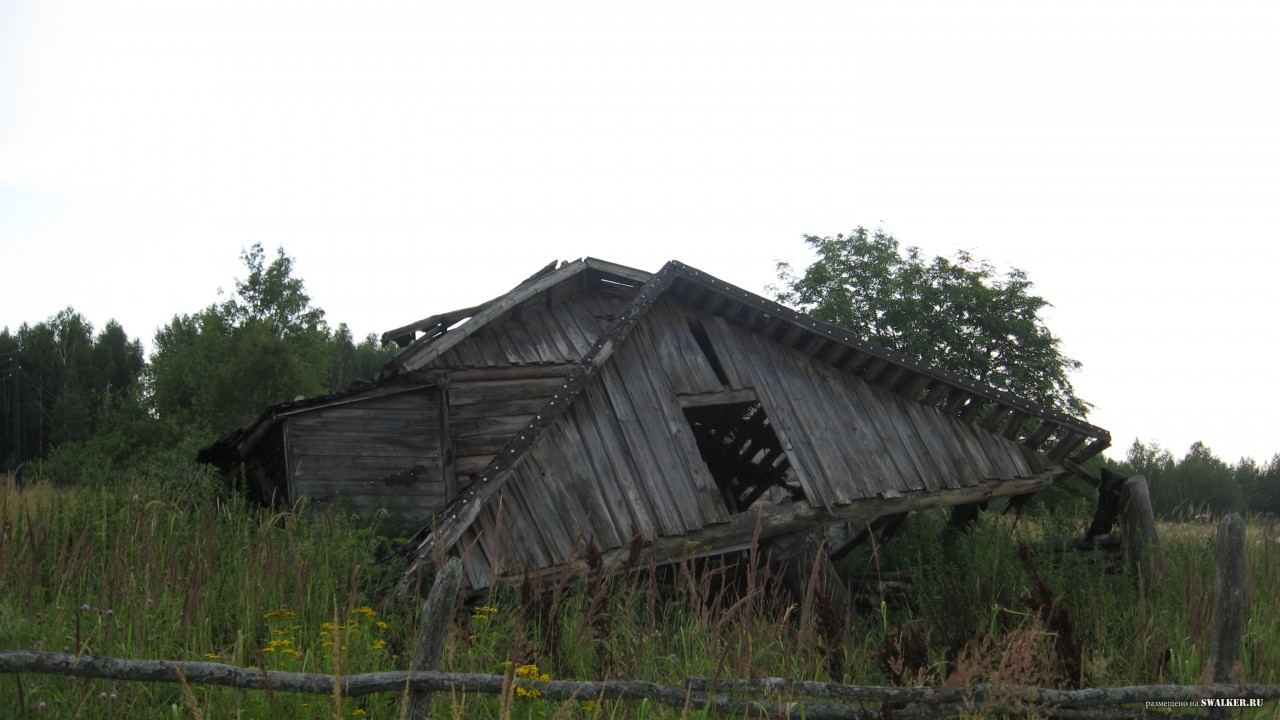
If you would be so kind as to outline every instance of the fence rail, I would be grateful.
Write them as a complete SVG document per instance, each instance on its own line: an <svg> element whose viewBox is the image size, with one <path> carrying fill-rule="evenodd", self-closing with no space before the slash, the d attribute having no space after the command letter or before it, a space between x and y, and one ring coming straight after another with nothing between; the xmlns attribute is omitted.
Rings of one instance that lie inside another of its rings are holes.
<svg viewBox="0 0 1280 720"><path fill-rule="evenodd" d="M1212 666L1219 669L1218 684L1137 686L1063 691L1036 687L986 684L929 686L911 688L860 686L770 678L746 680L688 678L680 688L640 680L580 681L555 680L544 683L509 675L469 674L433 671L461 583L461 566L457 559L449 560L439 572L424 605L412 670L339 676L252 669L218 663L131 659L37 652L0 652L0 674L34 673L88 678L184 684L348 697L397 692L406 696L404 715L414 720L428 716L431 691L445 691L501 695L514 692L513 688L537 689L541 697L551 701L645 700L675 708L752 717L816 720L867 720L892 717L898 720L923 720L960 715L1035 716L1065 720L1106 720L1126 718L1187 718L1189 708L1202 708L1205 717L1225 717L1233 707L1251 707L1280 700L1280 685L1221 683L1239 658L1242 606L1237 600L1243 586L1243 522L1234 514L1223 520L1218 537L1217 570Z"/></svg>
<svg viewBox="0 0 1280 720"><path fill-rule="evenodd" d="M544 699L554 701L646 700L671 707L752 717L803 718L807 720L840 720L888 717L882 706L892 705L892 718L921 719L972 713L1009 714L1062 718L1184 717L1188 715L1152 708L1151 704L1183 703L1199 707L1203 699L1265 703L1280 701L1280 685L1162 685L1064 691L1032 687L983 684L905 688L858 686L771 678L739 681L689 678L682 689L639 680L537 682L500 675L421 671L382 672L344 676L251 669L219 663L129 659L18 651L0 653L0 674L32 673L129 681L177 683L333 696L337 692L349 697L394 692L449 691L498 695L520 686L539 690Z"/></svg>

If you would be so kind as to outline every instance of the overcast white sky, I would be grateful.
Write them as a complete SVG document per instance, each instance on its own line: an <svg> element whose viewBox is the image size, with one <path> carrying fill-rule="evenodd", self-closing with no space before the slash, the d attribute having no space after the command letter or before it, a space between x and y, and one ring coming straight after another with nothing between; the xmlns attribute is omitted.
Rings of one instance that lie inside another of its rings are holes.
<svg viewBox="0 0 1280 720"><path fill-rule="evenodd" d="M1051 303L1048 324L1085 368L1074 378L1080 395L1097 406L1089 420L1112 431L1117 458L1138 437L1182 454L1198 439L1231 463L1246 454L1264 462L1280 449L1275 377L1280 289L1280 3L1242 2L830 2L283 2L224 0L0 0L0 327L40 321L71 304L100 327L112 317L145 342L174 314L198 311L244 275L238 253L253 242L286 247L317 306L361 336L498 295L549 261L591 255L652 271L674 258L762 294L778 259L804 266L810 259L800 238L879 226L932 255L967 249L1001 267L1022 267Z"/></svg>

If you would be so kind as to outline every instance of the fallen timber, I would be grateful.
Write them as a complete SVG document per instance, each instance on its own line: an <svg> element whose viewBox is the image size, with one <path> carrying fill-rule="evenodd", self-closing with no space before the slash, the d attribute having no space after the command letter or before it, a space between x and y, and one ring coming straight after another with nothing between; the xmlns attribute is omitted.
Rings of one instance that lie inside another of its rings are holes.
<svg viewBox="0 0 1280 720"><path fill-rule="evenodd" d="M881 705L893 705L893 717L921 720L964 713L1032 713L1054 718L1127 718L1139 713L1147 717L1185 717L1131 707L1144 703L1195 702L1205 699L1246 699L1269 703L1280 699L1280 686L1255 684L1175 685L1143 686L1066 691L1032 687L985 684L904 688L856 686L775 678L736 681L689 678L681 688L641 680L581 681L555 680L543 683L500 675L420 671L401 671L340 676L250 669L218 663L128 659L34 652L0 652L0 674L32 673L87 678L227 687L237 689L352 697L386 693L425 692L511 693L516 686L539 690L542 698L555 702L593 700L647 700L675 708L687 708L731 715L836 720L883 718Z"/></svg>
<svg viewBox="0 0 1280 720"><path fill-rule="evenodd" d="M889 538L912 511L951 507L953 526L964 528L996 497L1017 510L1040 490L1075 473L1099 486L1084 464L1111 444L1108 431L1048 407L865 341L855 331L826 323L673 260L655 274L589 258L546 266L502 296L480 305L437 314L397 328L385 337L403 348L373 382L337 394L277 405L201 452L201 459L232 473L243 470L256 497L288 504L306 496L317 511L343 503L362 516L385 515L409 541L404 550L414 565L400 589L419 583L447 556L463 560L465 586L476 592L511 574L568 572L579 566L587 546L613 560L630 554L637 536L657 561L736 552L763 541L776 560L807 567L818 556L807 539L843 522L853 537L828 544L827 554L841 555L859 542Z"/></svg>

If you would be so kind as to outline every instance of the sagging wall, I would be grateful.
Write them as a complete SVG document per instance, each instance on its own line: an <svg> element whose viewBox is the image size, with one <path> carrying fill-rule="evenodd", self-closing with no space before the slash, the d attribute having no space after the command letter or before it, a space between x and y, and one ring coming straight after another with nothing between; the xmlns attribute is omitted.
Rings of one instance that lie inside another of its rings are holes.
<svg viewBox="0 0 1280 720"><path fill-rule="evenodd" d="M733 514L701 454L684 407L725 397L726 405L758 397L809 504L828 507L907 491L972 485L984 479L1029 477L1050 466L1047 458L922 405L881 390L773 341L666 298L659 300L564 415L560 417L454 547L464 553L470 586L485 587L493 573L553 567L572 561L589 540L601 551L620 550L635 533L646 540L680 536L728 521Z"/></svg>
<svg viewBox="0 0 1280 720"><path fill-rule="evenodd" d="M349 507L366 518L381 510L413 527L452 497L449 474L445 472L442 438L444 434L441 391L433 386L405 392L366 398L300 412L285 418L284 439L288 462L289 498L308 497L315 507Z"/></svg>

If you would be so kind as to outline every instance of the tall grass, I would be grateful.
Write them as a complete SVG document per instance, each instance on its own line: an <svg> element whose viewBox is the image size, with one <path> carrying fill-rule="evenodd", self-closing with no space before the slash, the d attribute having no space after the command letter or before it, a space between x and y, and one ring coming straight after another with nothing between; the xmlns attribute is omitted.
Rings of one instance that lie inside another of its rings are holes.
<svg viewBox="0 0 1280 720"><path fill-rule="evenodd" d="M891 569L907 575L911 590L903 600L881 595L875 583L854 594L850 608L829 608L813 585L798 598L787 591L766 553L757 551L715 560L689 558L658 568L637 545L623 570L578 581L518 578L457 611L440 666L458 672L498 672L529 681L498 697L435 694L437 717L702 717L701 712L587 699L555 704L537 696L536 685L546 680L639 678L678 686L689 676L732 678L771 676L865 684L963 683L990 680L1068 687L1198 682L1207 664L1212 596L1212 525L1165 525L1166 582L1139 590L1121 557L1050 550L1047 540L1079 533L1079 518L1024 520L989 513L965 536L946 529L944 517L926 514L913 518L903 535L882 547L868 546L845 561L843 571L871 576ZM207 482L183 486L141 481L101 488L34 487L0 494L0 649L30 649L127 657L220 661L246 666L347 674L405 667L417 621L416 606L383 602L401 567L375 524L338 513L305 518L305 511L274 512L250 507ZM401 697L329 698L165 685L25 676L0 679L0 713L7 717L207 717L398 718L404 705ZM1250 526L1246 596L1248 611L1241 678L1251 682L1280 683L1280 618L1271 608L1280 591L1280 532ZM583 562L599 570L599 555L586 547Z"/></svg>

